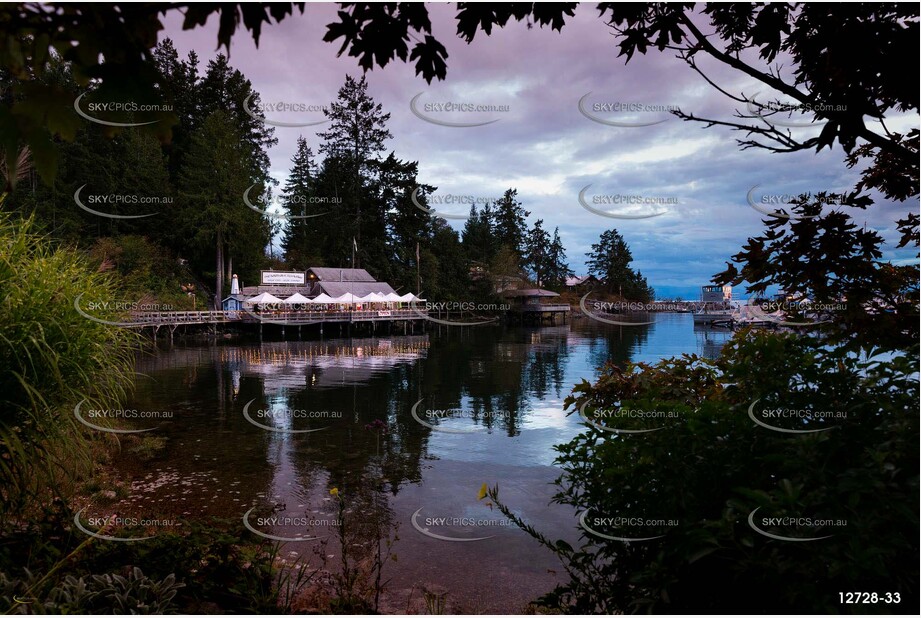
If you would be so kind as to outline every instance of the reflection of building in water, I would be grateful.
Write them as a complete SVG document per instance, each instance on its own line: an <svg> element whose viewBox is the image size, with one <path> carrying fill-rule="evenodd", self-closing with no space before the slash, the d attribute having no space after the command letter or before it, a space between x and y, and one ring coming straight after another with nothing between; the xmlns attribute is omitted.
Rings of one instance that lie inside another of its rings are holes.
<svg viewBox="0 0 921 618"><path fill-rule="evenodd" d="M300 390L307 388L319 389L364 384L376 376L388 373L396 366L415 362L424 356L429 346L428 337L402 337L398 340L380 339L354 339L348 342L329 342L302 344L294 346L286 342L271 343L252 348L238 347L226 348L221 351L220 360L229 366L238 368L243 377L252 376L261 378L265 394L269 396L285 391Z"/></svg>
<svg viewBox="0 0 921 618"><path fill-rule="evenodd" d="M729 340L733 334L731 331L707 325L695 323L693 328L701 356L711 359L715 359L719 357L722 348Z"/></svg>

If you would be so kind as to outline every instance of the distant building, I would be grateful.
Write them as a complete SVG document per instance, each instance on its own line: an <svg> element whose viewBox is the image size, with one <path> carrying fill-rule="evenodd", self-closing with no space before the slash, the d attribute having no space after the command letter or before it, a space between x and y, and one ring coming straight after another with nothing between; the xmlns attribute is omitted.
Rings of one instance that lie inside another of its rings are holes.
<svg viewBox="0 0 921 618"><path fill-rule="evenodd" d="M565 283L567 289L575 291L592 289L597 286L600 282L594 275L588 275L584 276L579 276L567 277Z"/></svg>
<svg viewBox="0 0 921 618"><path fill-rule="evenodd" d="M732 287L729 285L720 286L716 285L706 285L701 287L701 301L707 303L718 303L727 302L732 300Z"/></svg>
<svg viewBox="0 0 921 618"><path fill-rule="evenodd" d="M525 279L519 276L509 275L496 275L492 277L495 293L501 293L507 290L515 290L525 283Z"/></svg>
<svg viewBox="0 0 921 618"><path fill-rule="evenodd" d="M230 295L222 301L222 307L224 311L241 311L243 307L243 301L245 297L240 288L238 276L235 273L232 277L231 290Z"/></svg>
<svg viewBox="0 0 921 618"><path fill-rule="evenodd" d="M319 267L312 267L307 270L307 282L311 286L309 296L314 297L321 293L325 293L334 298L346 293L351 293L359 297L376 292L384 295L396 292L387 282L378 282L364 269L335 268Z"/></svg>
<svg viewBox="0 0 921 618"><path fill-rule="evenodd" d="M376 281L365 269L322 267L311 267L306 270L303 284L279 283L264 283L259 285L243 288L243 297L250 298L266 292L280 298L286 298L298 293L312 299L322 293L334 298L350 293L360 297L375 292L382 294L397 293L388 283Z"/></svg>

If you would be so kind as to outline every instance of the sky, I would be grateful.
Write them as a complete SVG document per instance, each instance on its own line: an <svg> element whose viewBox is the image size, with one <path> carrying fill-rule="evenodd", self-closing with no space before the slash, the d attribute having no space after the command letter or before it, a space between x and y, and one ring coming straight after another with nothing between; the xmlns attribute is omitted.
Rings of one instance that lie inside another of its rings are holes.
<svg viewBox="0 0 921 618"><path fill-rule="evenodd" d="M572 270L585 275L585 254L605 229L617 228L630 246L634 262L661 298L698 299L699 291L751 237L762 232L764 215L750 206L750 200L770 211L770 200L809 191L842 191L852 188L860 170L847 170L842 149L779 154L738 148L739 132L679 120L664 110L674 106L699 116L730 120L740 105L721 94L671 52L653 50L624 64L613 34L590 5L581 5L560 32L513 22L487 37L480 32L470 46L456 36L455 7L445 4L428 4L434 34L449 50L447 79L427 84L410 63L395 62L367 73L369 94L391 115L388 127L393 136L386 145L399 159L419 161L419 181L438 187L432 207L449 215L466 215L470 204L446 204L447 200L490 200L515 187L532 224L538 218L550 232L558 226ZM363 74L355 58L337 55L340 44L322 42L327 24L335 20L335 4L309 4L304 12L264 28L258 49L242 26L231 43L230 63L250 79L264 104L281 103L304 111L265 111L271 122L300 124L325 120L316 110L334 100L347 74L357 78ZM910 209L877 197L877 205L856 219L886 238L884 259L906 264L916 260L914 250L894 250L898 235L894 223ZM193 31L182 31L180 18L171 15L160 38L171 37L181 56L194 49L204 66L217 54L216 19ZM317 150L325 124L297 127L276 126L277 145L269 151L273 176L283 185L300 134ZM705 73L722 87L758 100L772 98L765 87L714 63L700 62ZM893 130L918 125L917 115L887 119ZM489 107L489 111L446 111L438 106L447 103ZM790 128L796 138L819 134L820 126ZM603 213L623 215L663 214L637 219L611 218ZM454 229L462 229L463 219L447 218Z"/></svg>

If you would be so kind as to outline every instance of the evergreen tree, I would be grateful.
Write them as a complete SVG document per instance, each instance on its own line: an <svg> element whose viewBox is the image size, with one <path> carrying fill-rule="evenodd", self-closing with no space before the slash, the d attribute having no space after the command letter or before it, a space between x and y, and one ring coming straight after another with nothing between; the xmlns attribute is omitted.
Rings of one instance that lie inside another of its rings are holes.
<svg viewBox="0 0 921 618"><path fill-rule="evenodd" d="M492 230L498 247L503 247L518 259L520 266L525 250L527 228L525 220L531 213L525 210L517 199L517 190L509 188L504 194L502 198L495 203L495 211L493 218Z"/></svg>
<svg viewBox="0 0 921 618"><path fill-rule="evenodd" d="M318 232L322 226L322 215L322 208L328 208L328 205L316 204L316 181L317 171L312 150L308 145L307 140L301 136L297 141L297 148L292 160L292 165L282 193L282 202L289 216L285 226L285 236L282 242L285 261L291 267L302 270L321 263L322 249Z"/></svg>
<svg viewBox="0 0 921 618"><path fill-rule="evenodd" d="M416 245L420 245L420 250L431 248L435 222L441 219L434 218L427 212L417 207L413 202L414 193L416 201L425 205L426 196L436 189L432 186L421 184L418 179L418 163L400 161L392 154L379 166L378 187L378 203L387 215L387 229L388 269L396 282L415 292L417 271ZM439 252L436 246L433 251ZM432 287L426 288L433 292Z"/></svg>
<svg viewBox="0 0 921 618"><path fill-rule="evenodd" d="M228 113L214 112L207 118L198 131L193 134L180 179L179 224L198 266L203 270L209 254L213 256L215 284L215 308L219 308L221 299L225 291L225 278L228 261L233 257L234 266L246 276L255 276L255 272L265 259L264 249L269 239L269 227L264 217L243 205L242 194L253 183L251 151Z"/></svg>
<svg viewBox="0 0 921 618"><path fill-rule="evenodd" d="M547 231L543 229L543 219L538 219L528 233L525 245L525 251L524 262L527 269L534 277L535 283L539 286L546 285L547 277L551 270L550 257L551 240Z"/></svg>
<svg viewBox="0 0 921 618"><path fill-rule="evenodd" d="M471 265L476 264L486 267L492 260L495 254L496 247L492 227L492 213L490 205L487 203L482 210L478 212L475 205L471 206L470 214L462 232L462 245L466 259Z"/></svg>
<svg viewBox="0 0 921 618"><path fill-rule="evenodd" d="M602 233L598 243L592 244L592 251L586 254L588 258L586 262L589 272L601 280L608 291L633 300L649 300L653 295L653 291L641 274L631 269L632 254L626 242L615 228Z"/></svg>
<svg viewBox="0 0 921 618"><path fill-rule="evenodd" d="M341 193L344 199L343 206L354 214L352 229L355 240L359 247L356 266L361 264L361 255L378 252L362 246L362 238L380 232L381 213L371 204L364 208L362 203L370 201L365 186L377 175L380 154L384 149L384 141L393 137L386 126L391 114L384 113L380 104L367 94L367 83L364 75L359 81L347 75L345 83L339 90L336 100L324 111L331 124L329 130L318 134L324 141L319 152L336 158L349 172L349 184Z"/></svg>
<svg viewBox="0 0 921 618"><path fill-rule="evenodd" d="M546 287L556 290L561 290L565 285L566 278L574 274L570 268L566 260L565 249L559 235L559 228L556 226L548 252L548 262L546 278Z"/></svg>
<svg viewBox="0 0 921 618"><path fill-rule="evenodd" d="M164 101L171 105L179 123L172 128L172 139L163 146L169 158L170 175L174 185L178 183L180 166L191 135L203 121L201 106L199 82L199 60L195 51L190 51L185 61L180 59L171 39L166 38L157 45L153 52L154 63L160 76L158 88Z"/></svg>

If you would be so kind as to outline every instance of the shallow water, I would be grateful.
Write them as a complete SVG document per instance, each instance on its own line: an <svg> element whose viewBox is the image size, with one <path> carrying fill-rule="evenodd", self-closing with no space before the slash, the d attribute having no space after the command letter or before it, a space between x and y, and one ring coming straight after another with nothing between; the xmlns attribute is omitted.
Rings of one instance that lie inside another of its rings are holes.
<svg viewBox="0 0 921 618"><path fill-rule="evenodd" d="M563 400L581 379L593 381L604 362L648 361L685 353L715 356L729 333L694 331L690 314L659 314L652 326L616 327L579 319L570 325L542 328L480 327L431 329L427 335L343 340L222 342L210 345L162 347L138 360L138 386L128 406L138 410L170 411L172 419L137 420L137 427L157 427L146 434L166 437L166 448L148 463L126 454L119 464L134 482L131 497L117 508L165 522L211 516L242 518L253 507L247 521L258 532L287 539L285 553L317 565L319 553L337 559L338 501L329 491L337 487L346 510L345 522L357 534L380 529L399 536L392 549L398 558L385 567L392 598L404 599L424 586L443 586L455 611L518 612L529 601L550 590L563 572L554 556L508 522L476 494L483 483L500 486L500 497L514 512L551 537L577 541L579 533L573 511L550 503L557 475L553 447L580 432L579 416L564 413Z"/></svg>

